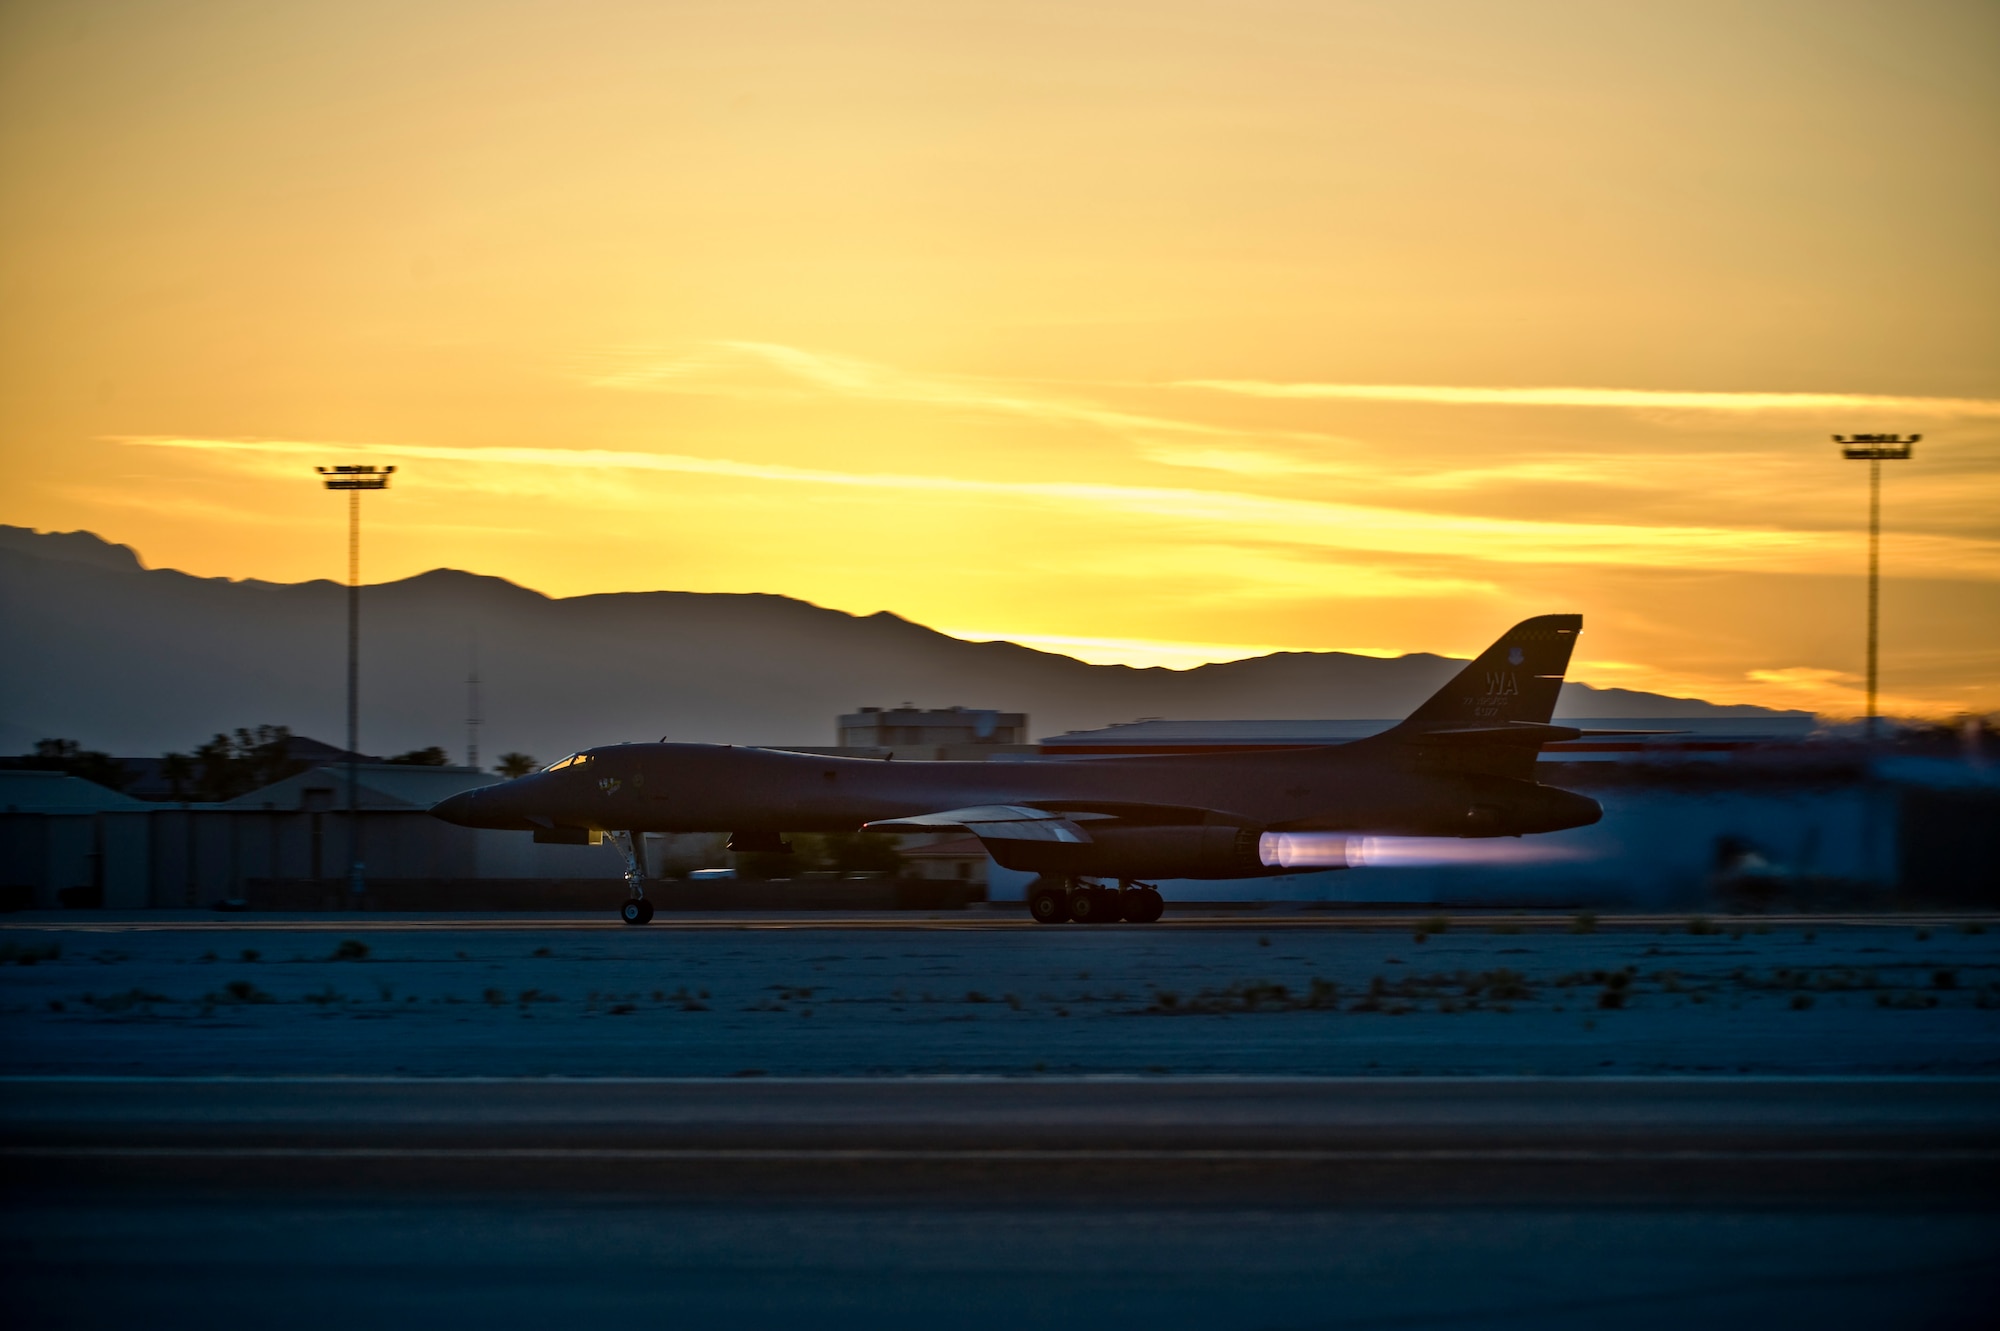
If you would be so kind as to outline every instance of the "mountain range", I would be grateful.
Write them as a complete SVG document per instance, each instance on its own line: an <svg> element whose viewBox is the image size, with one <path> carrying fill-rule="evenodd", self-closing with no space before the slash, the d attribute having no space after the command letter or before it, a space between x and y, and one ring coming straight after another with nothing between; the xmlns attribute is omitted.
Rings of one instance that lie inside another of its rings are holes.
<svg viewBox="0 0 2000 1331"><path fill-rule="evenodd" d="M1424 652L1387 659L1334 652L1288 652L1183 670L1090 664L1009 642L965 642L886 612L857 616L780 595L660 591L553 598L495 577L442 569L362 589L362 749L383 754L435 744L461 753L474 652L481 681L485 761L508 749L548 758L596 743L660 739L770 745L834 744L836 716L864 705L966 706L1028 712L1036 736L1142 718L1384 718L1404 715L1449 678L1461 662ZM42 737L72 738L93 749L138 756L192 747L217 731L269 722L338 743L344 736L346 588L327 580L290 584L208 577L146 567L134 550L85 532L47 533L0 525L0 752L21 753ZM1764 709L1566 684L1558 713L1568 718L1778 715Z"/></svg>

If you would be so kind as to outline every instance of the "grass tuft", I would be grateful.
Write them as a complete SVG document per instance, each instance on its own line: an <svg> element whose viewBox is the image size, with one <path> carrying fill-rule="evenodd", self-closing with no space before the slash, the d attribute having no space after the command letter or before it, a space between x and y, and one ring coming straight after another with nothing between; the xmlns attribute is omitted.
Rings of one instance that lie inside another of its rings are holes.
<svg viewBox="0 0 2000 1331"><path fill-rule="evenodd" d="M1568 931L1573 934L1591 934L1596 931L1597 923L1597 917L1593 911L1581 911L1573 916Z"/></svg>
<svg viewBox="0 0 2000 1331"><path fill-rule="evenodd" d="M102 1012L119 1013L128 1011L135 1007L150 1009L151 1005L173 1001L165 995L135 987L123 993L101 996L88 993L81 996L82 1000Z"/></svg>
<svg viewBox="0 0 2000 1331"><path fill-rule="evenodd" d="M328 959L336 961L356 961L365 959L369 954L369 946L357 939L344 939L338 945Z"/></svg>

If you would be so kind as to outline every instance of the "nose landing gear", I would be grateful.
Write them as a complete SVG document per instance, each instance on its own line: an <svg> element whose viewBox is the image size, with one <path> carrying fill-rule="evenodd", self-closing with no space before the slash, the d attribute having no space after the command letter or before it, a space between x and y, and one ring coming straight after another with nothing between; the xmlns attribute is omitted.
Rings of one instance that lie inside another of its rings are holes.
<svg viewBox="0 0 2000 1331"><path fill-rule="evenodd" d="M626 863L625 880L632 895L620 908L620 917L627 925L643 925L650 922L654 914L654 905L644 897L644 884L646 880L643 834L626 831L612 831L604 834L620 852Z"/></svg>
<svg viewBox="0 0 2000 1331"><path fill-rule="evenodd" d="M1078 878L1057 879L1044 876L1031 887L1028 899L1030 914L1037 922L1054 924L1072 920L1079 923L1105 923L1123 920L1135 923L1151 923L1162 917L1165 903L1157 889L1149 885L1122 879L1117 889L1107 888L1091 880Z"/></svg>

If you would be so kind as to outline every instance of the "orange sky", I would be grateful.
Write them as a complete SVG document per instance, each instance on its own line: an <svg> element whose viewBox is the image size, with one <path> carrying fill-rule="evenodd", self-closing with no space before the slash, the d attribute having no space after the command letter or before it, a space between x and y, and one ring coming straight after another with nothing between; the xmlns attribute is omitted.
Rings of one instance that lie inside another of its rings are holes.
<svg viewBox="0 0 2000 1331"><path fill-rule="evenodd" d="M367 501L370 580L452 564L558 593L655 588L774 591L1103 659L1184 664L1274 648L1473 651L1520 615L1579 609L1589 618L1576 674L1585 680L1841 713L1859 710L1865 467L1839 462L1830 432L1921 431L1916 459L1887 468L1883 688L1891 711L2000 709L2000 83L2000 10L1988 3L950 3L89 4L0 5L0 522L101 532L160 566L286 580L343 572L342 501L315 488L314 463L395 463L397 488Z"/></svg>

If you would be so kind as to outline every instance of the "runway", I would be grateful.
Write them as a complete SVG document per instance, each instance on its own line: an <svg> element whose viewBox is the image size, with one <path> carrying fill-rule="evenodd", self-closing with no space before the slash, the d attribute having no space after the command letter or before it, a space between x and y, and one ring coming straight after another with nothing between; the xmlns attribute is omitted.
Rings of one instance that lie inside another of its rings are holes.
<svg viewBox="0 0 2000 1331"><path fill-rule="evenodd" d="M924 1079L668 1080L68 1078L0 1082L7 1185L0 1260L19 1325L397 1325L528 1328L581 1319L596 1327L1103 1327L1586 1327L1771 1326L1979 1325L1996 1292L1992 1259L2000 1247L2000 1082L1872 1079Z"/></svg>
<svg viewBox="0 0 2000 1331"><path fill-rule="evenodd" d="M0 1270L19 1326L548 1327L1090 1328L1561 1327L1978 1326L2000 1301L2000 932L1973 918L1748 919L1505 917L1245 913L1162 926L1057 927L957 911L950 918L664 917L645 930L593 919L337 917L13 918L0 927Z"/></svg>
<svg viewBox="0 0 2000 1331"><path fill-rule="evenodd" d="M0 1150L16 1179L58 1184L290 1186L626 1188L705 1195L751 1185L865 1196L939 1190L996 1197L1059 1195L1073 1202L1133 1190L1191 1201L1466 1200L1597 1197L1678 1198L1926 1197L1982 1202L2000 1195L2000 1079L1536 1078L1127 1078L659 1079L13 1077L0 1083Z"/></svg>
<svg viewBox="0 0 2000 1331"><path fill-rule="evenodd" d="M0 929L33 933L313 933L470 931L512 933L778 931L1091 931L1328 931L1366 929L1409 931L1444 921L1448 927L1574 933L1581 917L1588 932L1684 930L1692 919L1722 933L1819 928L1899 929L2000 929L2000 913L1985 911L1833 912L1711 917L1700 913L1500 912L1444 906L1390 911L1334 907L1301 911L1290 903L1172 907L1161 921L1144 925L1039 925L1020 903L992 903L957 911L663 911L641 930L624 924L609 913L508 912L398 913L367 912L291 913L226 913L187 911L152 911L113 915L102 912L26 912L6 918Z"/></svg>

